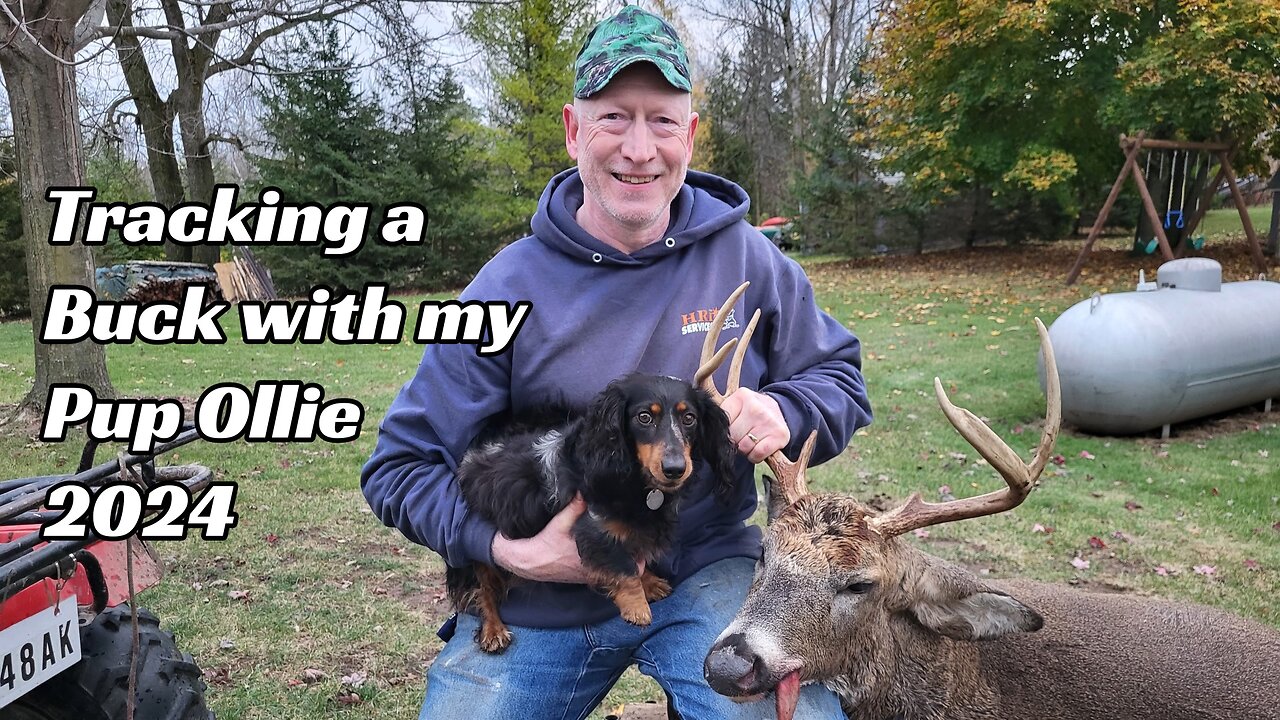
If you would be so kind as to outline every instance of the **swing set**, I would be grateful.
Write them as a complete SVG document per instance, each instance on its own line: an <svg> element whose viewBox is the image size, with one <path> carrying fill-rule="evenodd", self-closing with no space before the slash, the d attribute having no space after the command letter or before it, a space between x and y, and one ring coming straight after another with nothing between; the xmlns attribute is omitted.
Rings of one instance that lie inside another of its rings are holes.
<svg viewBox="0 0 1280 720"><path fill-rule="evenodd" d="M1235 148L1229 144L1146 139L1143 132L1134 137L1120 136L1120 147L1126 154L1126 159L1078 257L1065 282L1070 286L1076 282L1128 176L1133 175L1155 237L1135 239L1135 249L1151 255L1158 248L1166 261L1185 255L1187 249L1200 250L1204 244L1204 235L1195 236L1194 232L1209 208L1215 190L1225 179L1240 214L1256 269L1262 275L1268 267L1230 163ZM1168 187L1163 218L1157 209L1147 180L1151 175L1153 155L1157 157L1155 180ZM1194 191L1216 160L1218 168L1214 178L1199 195ZM1145 170L1138 163L1139 151L1146 150ZM1173 246L1169 240L1170 233L1184 240ZM1187 193L1189 182L1194 196L1188 200ZM1189 201L1192 207L1189 220L1187 209ZM1175 195L1175 187L1179 184L1182 191Z"/></svg>

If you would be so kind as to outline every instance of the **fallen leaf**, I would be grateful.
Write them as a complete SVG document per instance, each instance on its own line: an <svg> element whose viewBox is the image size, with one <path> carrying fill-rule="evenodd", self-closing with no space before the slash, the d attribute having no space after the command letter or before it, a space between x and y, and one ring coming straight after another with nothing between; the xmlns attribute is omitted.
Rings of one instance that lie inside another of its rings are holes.
<svg viewBox="0 0 1280 720"><path fill-rule="evenodd" d="M311 683L317 682L326 678L327 674L320 670L315 668L308 668L303 670L302 676L304 681Z"/></svg>
<svg viewBox="0 0 1280 720"><path fill-rule="evenodd" d="M273 546L280 540L279 536L274 533L268 533L263 538L266 543Z"/></svg>
<svg viewBox="0 0 1280 720"><path fill-rule="evenodd" d="M1021 435L1024 431L1024 427L1021 425L1017 425L1012 428L1012 433L1016 435Z"/></svg>
<svg viewBox="0 0 1280 720"><path fill-rule="evenodd" d="M1164 565L1160 565L1154 568L1154 572L1159 576L1166 577L1170 574L1168 569Z"/></svg>
<svg viewBox="0 0 1280 720"><path fill-rule="evenodd" d="M1055 454L1050 460L1055 464L1061 466L1065 465L1066 461L1065 457L1060 454Z"/></svg>
<svg viewBox="0 0 1280 720"><path fill-rule="evenodd" d="M923 539L928 538L930 534L928 530L921 528L913 530L915 537Z"/></svg>
<svg viewBox="0 0 1280 720"><path fill-rule="evenodd" d="M1261 570L1261 565L1257 560L1253 559L1246 559L1242 562L1245 569L1251 571L1257 571Z"/></svg>
<svg viewBox="0 0 1280 720"><path fill-rule="evenodd" d="M241 590L230 590L227 594L228 597L233 600L243 600L247 602L249 599L249 592Z"/></svg>
<svg viewBox="0 0 1280 720"><path fill-rule="evenodd" d="M1107 547L1105 543L1099 538L1095 536L1091 536L1088 540L1090 547L1094 549L1103 549Z"/></svg>
<svg viewBox="0 0 1280 720"><path fill-rule="evenodd" d="M222 638L219 643L219 648L225 650L232 649L236 647L234 641L228 638Z"/></svg>
<svg viewBox="0 0 1280 720"><path fill-rule="evenodd" d="M1130 500L1125 502L1125 509L1132 512L1144 507L1135 501Z"/></svg>
<svg viewBox="0 0 1280 720"><path fill-rule="evenodd" d="M1071 560L1071 564L1078 570L1086 570L1090 568L1090 561L1081 558L1077 556Z"/></svg>
<svg viewBox="0 0 1280 720"><path fill-rule="evenodd" d="M1094 460L1095 456L1087 450L1083 450L1079 453L1079 457L1089 460Z"/></svg>
<svg viewBox="0 0 1280 720"><path fill-rule="evenodd" d="M358 689L364 685L367 680L367 673L363 671L357 671L341 677L340 682L344 688L348 688L352 690Z"/></svg>
<svg viewBox="0 0 1280 720"><path fill-rule="evenodd" d="M230 681L230 667L215 667L213 668L206 668L201 672L205 680L208 684L222 685L228 684Z"/></svg>
<svg viewBox="0 0 1280 720"><path fill-rule="evenodd" d="M1194 573L1209 576L1214 576L1216 572L1216 568L1214 566L1206 565L1198 565L1193 567Z"/></svg>
<svg viewBox="0 0 1280 720"><path fill-rule="evenodd" d="M360 705L364 700L357 694L353 692L339 692L335 697L336 701L345 705Z"/></svg>
<svg viewBox="0 0 1280 720"><path fill-rule="evenodd" d="M1216 497L1216 496L1220 496L1220 492L1218 488L1216 487L1212 487L1211 490L1211 494Z"/></svg>
<svg viewBox="0 0 1280 720"><path fill-rule="evenodd" d="M1039 523L1037 523L1033 526L1032 531L1034 533L1038 533L1051 534L1055 531L1053 527L1045 526Z"/></svg>
<svg viewBox="0 0 1280 720"><path fill-rule="evenodd" d="M1122 531L1115 531L1112 533L1112 537L1123 542L1127 543L1131 542L1131 537Z"/></svg>

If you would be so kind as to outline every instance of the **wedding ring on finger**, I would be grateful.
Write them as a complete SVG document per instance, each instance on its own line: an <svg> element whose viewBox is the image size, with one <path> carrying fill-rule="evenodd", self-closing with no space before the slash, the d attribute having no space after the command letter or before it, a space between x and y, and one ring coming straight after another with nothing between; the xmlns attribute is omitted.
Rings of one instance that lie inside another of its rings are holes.
<svg viewBox="0 0 1280 720"><path fill-rule="evenodd" d="M746 434L748 438L755 443L759 443L761 438L750 432Z"/></svg>

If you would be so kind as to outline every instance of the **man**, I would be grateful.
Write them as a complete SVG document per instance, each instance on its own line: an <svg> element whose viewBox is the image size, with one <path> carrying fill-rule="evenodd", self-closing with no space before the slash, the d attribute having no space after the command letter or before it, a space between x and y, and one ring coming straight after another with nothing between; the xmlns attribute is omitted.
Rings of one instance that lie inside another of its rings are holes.
<svg viewBox="0 0 1280 720"><path fill-rule="evenodd" d="M427 345L421 365L387 412L375 451L363 471L362 487L377 516L458 567L475 561L501 566L531 581L514 586L501 611L516 640L502 655L486 655L472 641L478 619L464 613L441 630L448 643L430 669L421 718L583 718L598 704L625 668L633 664L660 684L684 719L769 717L772 703L735 704L711 691L701 676L704 656L744 599L759 549L759 530L744 523L757 507L752 464L781 448L795 458L801 439L818 430L817 462L839 454L855 430L871 421L856 338L815 306L811 287L801 269L743 221L750 203L741 188L721 178L687 171L698 126L684 48L670 26L655 16L630 6L595 27L578 55L574 102L563 108L567 150L578 166L551 179L532 222L533 234L500 251L462 294L462 300L532 301L533 309L510 350L483 358L467 345ZM724 326L723 338L738 336L756 307L764 314L744 360L741 389L724 403L739 450L738 485L731 504L716 497L702 468L685 490L676 546L651 568L674 585L672 596L652 604L654 620L647 628L626 624L608 599L589 588L569 529L584 508L574 501L534 538L511 540L467 509L452 474L474 437L493 417L558 397L582 405L614 379L632 371L692 378L711 318ZM842 718L836 697L818 685L803 692L798 718ZM745 279L753 283L736 308L716 307Z"/></svg>

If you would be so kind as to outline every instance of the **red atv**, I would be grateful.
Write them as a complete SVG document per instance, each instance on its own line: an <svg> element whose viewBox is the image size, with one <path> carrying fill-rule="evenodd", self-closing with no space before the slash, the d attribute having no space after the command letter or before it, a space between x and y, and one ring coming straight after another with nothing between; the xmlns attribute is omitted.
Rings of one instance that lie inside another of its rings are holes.
<svg viewBox="0 0 1280 720"><path fill-rule="evenodd" d="M131 483L145 487L180 483L192 496L210 484L211 472L202 466L155 467L155 456L198 438L194 429L189 429L146 455L123 454L116 460L93 466L95 443L86 444L77 474L0 481L0 720L125 720L131 708L134 720L210 720L214 717L205 704L203 675L189 654L179 651L171 634L162 630L156 617L148 611L129 607L130 594L158 584L163 570L149 547L139 538L105 540L90 531L84 539L43 541L39 529L63 516L62 510L46 510L50 489L72 480L95 493L111 485Z"/></svg>

